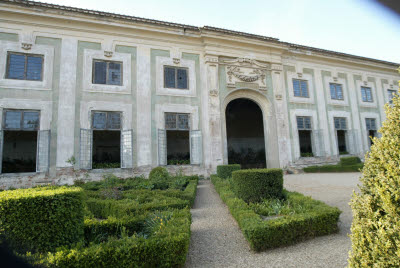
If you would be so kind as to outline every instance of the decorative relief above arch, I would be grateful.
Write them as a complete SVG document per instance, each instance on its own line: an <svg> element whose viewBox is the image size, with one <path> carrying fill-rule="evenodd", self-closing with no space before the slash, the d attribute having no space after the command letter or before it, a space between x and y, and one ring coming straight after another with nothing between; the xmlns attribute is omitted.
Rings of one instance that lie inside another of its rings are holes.
<svg viewBox="0 0 400 268"><path fill-rule="evenodd" d="M220 59L220 64L227 65L226 70L227 84L228 88L235 88L237 83L243 82L252 83L257 86L259 90L263 91L267 90L266 81L266 72L270 69L270 65L259 62L253 59L243 58L238 58L234 59Z"/></svg>

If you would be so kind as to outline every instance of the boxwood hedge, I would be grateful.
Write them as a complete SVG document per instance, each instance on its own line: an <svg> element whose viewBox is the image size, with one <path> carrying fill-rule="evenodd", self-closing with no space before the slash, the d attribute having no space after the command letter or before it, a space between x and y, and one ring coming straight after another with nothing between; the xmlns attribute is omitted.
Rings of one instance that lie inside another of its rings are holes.
<svg viewBox="0 0 400 268"><path fill-rule="evenodd" d="M241 169L241 165L239 164L231 164L229 165L221 165L217 166L217 174L220 178L225 179L229 178L232 176L232 172L236 171Z"/></svg>
<svg viewBox="0 0 400 268"><path fill-rule="evenodd" d="M247 202L256 202L260 201L265 198L282 198L283 182L283 173L281 169L250 169L246 170L242 170L236 171L232 173L232 188L236 195L238 197L242 199Z"/></svg>
<svg viewBox="0 0 400 268"><path fill-rule="evenodd" d="M319 201L312 200L297 193L298 198L305 198L304 202L308 202L309 209L303 213L288 215L269 220L265 220L259 215L254 212L246 202L236 196L232 190L229 182L218 177L212 174L211 179L222 200L226 203L231 213L238 223L245 237L248 241L252 249L256 251L262 251L268 249L296 243L309 238L334 233L338 231L337 223L341 212L338 208L331 207Z"/></svg>
<svg viewBox="0 0 400 268"><path fill-rule="evenodd" d="M20 251L36 251L43 252L55 250L58 246L70 245L83 240L84 228L83 200L82 189L74 187L39 187L37 188L11 190L0 192L0 235L9 243L11 247Z"/></svg>

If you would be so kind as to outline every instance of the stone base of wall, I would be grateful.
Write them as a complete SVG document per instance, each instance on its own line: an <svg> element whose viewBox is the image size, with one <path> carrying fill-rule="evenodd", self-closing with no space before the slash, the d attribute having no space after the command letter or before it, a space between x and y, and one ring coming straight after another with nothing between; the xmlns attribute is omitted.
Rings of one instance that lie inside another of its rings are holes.
<svg viewBox="0 0 400 268"><path fill-rule="evenodd" d="M289 167L292 168L299 169L303 169L304 167L313 166L329 165L333 165L338 163L340 158L337 156L331 156L327 157L302 157L295 161L291 163L290 163Z"/></svg>

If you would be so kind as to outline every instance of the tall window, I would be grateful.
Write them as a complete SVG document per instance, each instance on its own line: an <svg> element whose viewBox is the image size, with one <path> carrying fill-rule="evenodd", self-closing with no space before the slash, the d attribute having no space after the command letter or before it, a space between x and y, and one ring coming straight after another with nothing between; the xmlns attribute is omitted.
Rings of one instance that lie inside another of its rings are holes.
<svg viewBox="0 0 400 268"><path fill-rule="evenodd" d="M366 118L366 126L368 139L369 145L370 147L373 143L373 142L372 138L376 137L377 132L376 119L372 118Z"/></svg>
<svg viewBox="0 0 400 268"><path fill-rule="evenodd" d="M330 83L330 89L331 99L338 100L343 100L343 92L342 85L340 84Z"/></svg>
<svg viewBox="0 0 400 268"><path fill-rule="evenodd" d="M190 164L190 152L189 129L190 131L189 122L189 114L171 113L165 113L165 126L167 138L167 164L169 165Z"/></svg>
<svg viewBox="0 0 400 268"><path fill-rule="evenodd" d="M388 93L388 98L390 105L392 102L392 100L395 94L397 94L396 90L389 90L387 91Z"/></svg>
<svg viewBox="0 0 400 268"><path fill-rule="evenodd" d="M334 120L334 125L336 132L337 141L339 154L345 154L349 153L347 151L346 139L347 125L346 118L340 117L335 117Z"/></svg>
<svg viewBox="0 0 400 268"><path fill-rule="evenodd" d="M361 91L362 99L363 102L373 102L372 91L370 87L361 87Z"/></svg>
<svg viewBox="0 0 400 268"><path fill-rule="evenodd" d="M164 66L164 87L167 88L184 89L188 89L188 72L187 68L176 67L168 66Z"/></svg>
<svg viewBox="0 0 400 268"><path fill-rule="evenodd" d="M43 56L41 55L25 54L21 53L9 52L7 56L7 65L6 78L9 79L27 80L38 81L42 80Z"/></svg>
<svg viewBox="0 0 400 268"><path fill-rule="evenodd" d="M122 85L122 62L107 61L101 60L93 60L93 76L92 83L95 84L118 85Z"/></svg>
<svg viewBox="0 0 400 268"><path fill-rule="evenodd" d="M293 84L294 96L297 97L302 97L309 98L308 85L306 80L294 79L293 80Z"/></svg>
<svg viewBox="0 0 400 268"><path fill-rule="evenodd" d="M297 122L298 132L299 136L300 154L301 157L311 157L313 156L312 147L312 130L311 117L299 116L296 118Z"/></svg>

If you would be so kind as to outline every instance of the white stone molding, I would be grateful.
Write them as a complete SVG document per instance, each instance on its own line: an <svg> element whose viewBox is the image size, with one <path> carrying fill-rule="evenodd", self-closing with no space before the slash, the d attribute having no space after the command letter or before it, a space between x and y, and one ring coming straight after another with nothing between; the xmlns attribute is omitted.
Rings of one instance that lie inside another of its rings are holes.
<svg viewBox="0 0 400 268"><path fill-rule="evenodd" d="M299 116L304 116L311 117L312 121L312 150L315 156L318 150L322 149L322 144L319 144L319 142L318 138L315 134L318 129L318 123L317 112L314 110L299 109L295 109L290 111L290 115L292 134L292 139L294 154L294 160L298 160L300 157L300 147L298 131L297 125L297 121L296 117Z"/></svg>
<svg viewBox="0 0 400 268"><path fill-rule="evenodd" d="M103 111L120 112L122 113L121 117L121 130L126 130L133 129L132 122L132 104L126 104L119 102L94 101L87 101L89 102L82 101L80 107L80 128L87 129L91 129L91 125L92 111Z"/></svg>
<svg viewBox="0 0 400 268"><path fill-rule="evenodd" d="M356 88L357 94L359 101L359 106L364 107L368 107L377 108L377 98L376 89L373 82L369 82L366 80L356 80ZM373 101L371 102L365 102L362 100L361 87L367 87L371 88L371 90Z"/></svg>
<svg viewBox="0 0 400 268"><path fill-rule="evenodd" d="M349 100L347 87L346 80L342 78L340 78L336 76L335 77L331 76L331 77L326 76L324 77L325 89L325 94L327 97L327 103L331 105L342 106L349 106ZM332 99L331 97L330 88L330 83L339 84L343 87L342 88L343 100Z"/></svg>
<svg viewBox="0 0 400 268"><path fill-rule="evenodd" d="M40 111L40 125L39 130L50 130L51 125L52 113L52 101L47 101L28 99L18 99L4 98L0 100L0 110L7 109L30 110L36 110ZM2 124L0 121L0 128L2 128ZM3 116L1 116L1 121L2 121Z"/></svg>
<svg viewBox="0 0 400 268"><path fill-rule="evenodd" d="M189 126L190 130L199 130L199 117L198 106L193 106L185 104L156 104L155 106L155 110L156 114L155 115L156 125L157 129L165 129L165 113L184 113L189 114Z"/></svg>
<svg viewBox="0 0 400 268"><path fill-rule="evenodd" d="M180 58L175 58L156 56L156 94L159 95L182 96L187 97L196 97L196 79L195 60L189 60ZM187 68L188 72L187 71L188 77L188 89L182 89L168 88L164 87L164 66L173 66L178 67Z"/></svg>
<svg viewBox="0 0 400 268"><path fill-rule="evenodd" d="M113 52L111 56L106 56L104 51L98 50L84 49L83 70L83 90L89 92L98 92L118 94L131 94L131 79L132 81L131 72L131 54L125 53L121 53ZM122 85L114 85L94 84L92 83L93 75L93 60L97 60L95 59L101 60L122 62Z"/></svg>
<svg viewBox="0 0 400 268"><path fill-rule="evenodd" d="M52 90L53 69L54 55L54 48L51 46L35 44L31 45L30 49L23 48L22 43L14 42L0 41L0 86L6 88L24 89L41 90ZM29 54L39 55L43 55L42 76L42 81L19 80L17 79L6 79L7 57L8 52L15 52Z"/></svg>
<svg viewBox="0 0 400 268"><path fill-rule="evenodd" d="M342 111L329 111L328 114L329 128L330 132L327 132L331 134L334 133L333 137L334 137L332 146L333 146L332 154L335 155L339 155L336 130L334 124L334 119L335 117L339 117L346 118L347 129L346 132L346 146L350 154L356 154L356 148L354 142L354 141L349 140L351 139L350 132L351 132L353 128L353 124L351 119L350 112Z"/></svg>
<svg viewBox="0 0 400 268"><path fill-rule="evenodd" d="M379 113L369 112L362 112L361 114L360 112L361 122L361 130L360 130L363 143L364 153L368 151L369 151L369 146L367 133L366 124L366 118L373 118L376 120L376 124L377 130L379 130L381 126L380 117L379 118Z"/></svg>
<svg viewBox="0 0 400 268"><path fill-rule="evenodd" d="M287 79L289 95L289 101L293 103L301 103L314 104L314 89L312 75L310 74L301 74L301 77L299 77L298 73L292 72L287 72ZM294 96L293 81L293 79L298 79L307 81L308 88L309 98L304 97L300 97Z"/></svg>

